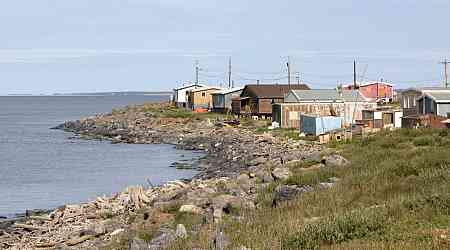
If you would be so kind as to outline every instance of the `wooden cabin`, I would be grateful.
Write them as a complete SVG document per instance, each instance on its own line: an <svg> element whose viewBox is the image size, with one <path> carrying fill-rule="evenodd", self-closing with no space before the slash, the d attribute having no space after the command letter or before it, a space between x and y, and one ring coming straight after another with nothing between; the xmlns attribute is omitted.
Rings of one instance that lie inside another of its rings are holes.
<svg viewBox="0 0 450 250"><path fill-rule="evenodd" d="M233 113L240 115L256 116L261 117L272 117L272 104L276 103L280 103L284 102L284 98L287 93L291 90L306 90L310 89L307 85L303 84L293 84L289 85L285 84L258 84L253 85L246 85L243 90L240 96L239 101L239 111L237 108L233 108ZM232 106L235 107L236 103ZM237 102L234 99L233 102Z"/></svg>
<svg viewBox="0 0 450 250"><path fill-rule="evenodd" d="M220 88L214 87L203 87L199 88L193 89L188 92L188 107L193 110L200 109L205 109L209 110L212 109L213 105L212 98L212 94L217 91L221 89Z"/></svg>

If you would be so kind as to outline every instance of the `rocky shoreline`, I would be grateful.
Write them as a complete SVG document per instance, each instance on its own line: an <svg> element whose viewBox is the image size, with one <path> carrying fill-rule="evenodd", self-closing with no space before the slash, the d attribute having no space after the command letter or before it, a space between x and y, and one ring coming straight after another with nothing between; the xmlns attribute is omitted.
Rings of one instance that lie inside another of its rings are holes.
<svg viewBox="0 0 450 250"><path fill-rule="evenodd" d="M85 139L106 139L114 143L153 144L171 144L180 149L189 150L202 150L206 156L192 163L184 162L176 163L173 167L198 169L199 173L193 179L174 181L161 186L147 189L140 187L132 187L112 197L100 197L89 203L63 206L49 213L27 216L23 220L0 226L0 248L11 249L102 249L115 241L119 242L124 237L142 227L149 227L153 237L145 241L137 237L127 239L129 249L162 249L175 240L199 231L195 228L187 230L183 224L172 226L174 219L174 212L202 215L206 223L220 223L222 216L230 213L235 206L244 209L258 209L257 190L278 181L288 179L291 175L289 166L303 162L316 162L318 167L329 167L346 164L346 160L314 142L288 139L274 136L270 133L255 133L256 125L250 124L239 127L227 126L222 117L194 116L182 117L166 111L173 109L167 104L147 104L114 111L110 114L103 114L77 121L69 121L54 128L74 133ZM273 205L317 188L327 188L339 180L331 179L326 183L322 183L317 187L302 187L283 185L277 187Z"/></svg>

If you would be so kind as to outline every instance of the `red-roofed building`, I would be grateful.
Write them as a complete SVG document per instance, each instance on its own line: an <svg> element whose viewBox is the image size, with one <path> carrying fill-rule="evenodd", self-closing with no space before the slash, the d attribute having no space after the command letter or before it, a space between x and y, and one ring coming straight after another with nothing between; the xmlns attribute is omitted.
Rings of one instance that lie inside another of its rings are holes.
<svg viewBox="0 0 450 250"><path fill-rule="evenodd" d="M366 83L359 85L359 90L361 94L369 100L371 101L375 101L381 103L388 103L393 101L394 95L394 88L392 84L384 82L372 82L370 83ZM348 85L343 88L347 89L354 89L354 85Z"/></svg>

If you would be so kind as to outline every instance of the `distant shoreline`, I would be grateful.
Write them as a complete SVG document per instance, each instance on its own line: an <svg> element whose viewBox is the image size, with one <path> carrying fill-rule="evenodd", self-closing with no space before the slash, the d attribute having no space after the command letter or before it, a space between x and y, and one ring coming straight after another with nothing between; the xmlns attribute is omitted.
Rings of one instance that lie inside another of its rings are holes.
<svg viewBox="0 0 450 250"><path fill-rule="evenodd" d="M91 96L169 96L173 94L170 92L112 92L110 93L80 93L58 94L59 93L51 94L7 94L1 95L0 93L0 97L70 97Z"/></svg>

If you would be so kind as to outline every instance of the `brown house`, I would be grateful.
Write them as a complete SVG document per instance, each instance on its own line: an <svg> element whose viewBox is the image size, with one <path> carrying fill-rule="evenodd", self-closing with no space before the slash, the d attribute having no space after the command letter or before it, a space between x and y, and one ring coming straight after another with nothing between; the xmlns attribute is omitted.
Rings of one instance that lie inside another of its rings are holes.
<svg viewBox="0 0 450 250"><path fill-rule="evenodd" d="M307 85L303 84L295 84L290 85L284 84L262 84L258 85L246 85L241 94L239 99L234 99L232 107L233 107L233 113L240 115L259 116L270 117L272 114L272 104L277 103L283 103L286 94L291 90L308 90L310 89Z"/></svg>
<svg viewBox="0 0 450 250"><path fill-rule="evenodd" d="M189 91L187 94L188 103L188 107L193 110L200 108L206 109L210 109L213 107L212 94L221 89L214 87L200 87L202 88L197 88Z"/></svg>

